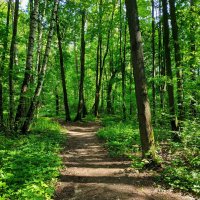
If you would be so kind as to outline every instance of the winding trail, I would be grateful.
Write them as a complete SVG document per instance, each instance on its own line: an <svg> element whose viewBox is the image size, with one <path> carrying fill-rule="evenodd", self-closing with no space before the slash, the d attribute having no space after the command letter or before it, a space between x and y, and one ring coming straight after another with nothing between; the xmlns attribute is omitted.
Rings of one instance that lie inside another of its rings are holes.
<svg viewBox="0 0 200 200"><path fill-rule="evenodd" d="M61 172L60 179L57 185L54 200L193 200L194 198L187 196L183 196L178 193L174 193L168 190L164 190L156 187L153 181L153 174L149 173L139 173L129 168L130 164L130 161L122 161L114 159L108 157L106 150L102 146L102 145L95 136L96 132L101 126L97 123L78 123L63 124L64 128L67 129L68 137L67 143L65 148L61 155L65 167Z"/></svg>

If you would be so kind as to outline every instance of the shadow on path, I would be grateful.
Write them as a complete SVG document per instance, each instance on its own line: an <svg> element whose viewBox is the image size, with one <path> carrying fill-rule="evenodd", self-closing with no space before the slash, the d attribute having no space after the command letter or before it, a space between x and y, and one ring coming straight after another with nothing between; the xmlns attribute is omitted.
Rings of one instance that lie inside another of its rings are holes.
<svg viewBox="0 0 200 200"><path fill-rule="evenodd" d="M60 178L57 184L54 200L190 200L193 198L181 196L180 194L176 194L169 191L159 189L154 187L153 174L147 173L135 173L129 169L130 161L126 160L115 160L109 157L106 151L96 137L96 132L100 127L99 123L94 123L77 123L63 124L67 130L68 136L66 147L61 155L65 167L61 172Z"/></svg>

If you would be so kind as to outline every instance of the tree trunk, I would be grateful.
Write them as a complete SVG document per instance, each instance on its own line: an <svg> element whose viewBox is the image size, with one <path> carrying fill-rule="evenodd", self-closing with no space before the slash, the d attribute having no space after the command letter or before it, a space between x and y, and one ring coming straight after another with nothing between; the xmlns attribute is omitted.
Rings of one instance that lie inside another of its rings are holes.
<svg viewBox="0 0 200 200"><path fill-rule="evenodd" d="M170 116L171 124L171 128L173 132L172 139L178 141L179 139L179 137L177 132L179 129L176 118L175 109L174 94L173 77L171 65L171 58L170 45L169 30L168 19L167 4L167 0L162 0L163 10L163 37L165 53L165 60L167 76L169 79L167 84L167 88L169 105Z"/></svg>
<svg viewBox="0 0 200 200"><path fill-rule="evenodd" d="M44 17L46 8L46 4L47 4L46 0L42 1L44 2L44 6L42 8L42 4L40 4L41 7L39 8L38 21L38 28L37 26L38 31L37 44L37 48L36 65L36 69L38 76L41 70L42 58L42 48L43 44L42 46L43 30L43 23L42 25Z"/></svg>
<svg viewBox="0 0 200 200"><path fill-rule="evenodd" d="M182 121L184 116L183 99L183 81L181 65L181 55L179 42L178 27L177 23L176 14L175 1L173 0L169 0L170 7L170 11L172 30L172 34L174 42L175 57L176 67L177 85L177 94L178 112L178 118L181 122Z"/></svg>
<svg viewBox="0 0 200 200"><path fill-rule="evenodd" d="M27 95L28 89L31 79L32 75L33 61L33 55L35 39L35 33L36 33L38 14L39 2L40 1L36 0L34 2L34 8L30 10L32 10L32 11L30 15L30 28L28 44L28 49L27 53L26 62L25 72L20 94L19 103L16 114L15 122L18 127L18 125L19 121L25 117L26 113L26 109Z"/></svg>
<svg viewBox="0 0 200 200"><path fill-rule="evenodd" d="M113 71L110 79L108 82L107 89L107 113L109 114L113 114L113 113L114 109L113 111L112 98L111 96L112 92L112 88L113 84L117 71Z"/></svg>
<svg viewBox="0 0 200 200"><path fill-rule="evenodd" d="M84 85L85 69L85 18L86 18L85 14L85 10L83 10L82 13L82 17L81 34L81 72L79 88L79 100L77 114L74 121L77 121L82 119L82 118L86 113L86 108L84 98Z"/></svg>
<svg viewBox="0 0 200 200"><path fill-rule="evenodd" d="M122 82L122 106L123 120L126 120L126 110L125 93L125 76L126 60L126 25L125 23L124 32L124 46L122 51L122 28L123 30L122 23L122 4L121 0L120 1L120 9L119 7L120 11L120 62L121 66ZM126 21L125 22L126 24Z"/></svg>
<svg viewBox="0 0 200 200"><path fill-rule="evenodd" d="M16 42L17 38L18 19L19 11L19 0L16 0L15 3L14 17L13 26L13 30L11 42L10 51L9 71L9 119L11 131L13 129L14 115L14 92L13 75L13 69L15 57Z"/></svg>
<svg viewBox="0 0 200 200"><path fill-rule="evenodd" d="M1 57L0 70L0 128L4 127L3 126L3 110L4 112L3 103L3 77L5 65L6 56L8 44L9 27L10 15L11 4L11 0L9 0L7 4L7 15L6 22L5 33L3 45L3 49Z"/></svg>
<svg viewBox="0 0 200 200"><path fill-rule="evenodd" d="M128 73L130 73L129 77L130 81L129 79L130 83L129 91L130 93L130 104L129 113L131 117L133 113L133 92L132 88L133 82L133 67L131 63L130 65L130 72Z"/></svg>
<svg viewBox="0 0 200 200"><path fill-rule="evenodd" d="M156 117L155 115L156 111L156 95L155 80L156 73L155 68L155 11L154 0L152 0L152 79L153 77L152 84L152 98L153 112L153 116Z"/></svg>
<svg viewBox="0 0 200 200"><path fill-rule="evenodd" d="M153 129L151 123L151 113L150 108L147 91L146 81L144 69L144 62L142 42L141 34L139 28L139 20L138 15L137 4L136 0L127 0L125 1L126 5L127 15L130 35L131 53L132 58L131 60L134 67L134 76L135 84L136 98L138 111L138 115L140 135L142 148L142 153L143 157L147 157L147 153L149 154L149 158L154 164L156 157Z"/></svg>
<svg viewBox="0 0 200 200"><path fill-rule="evenodd" d="M66 85L66 81L65 72L63 56L62 45L60 31L59 21L58 14L58 12L56 18L57 32L58 46L59 50L60 60L60 67L62 83L63 93L64 102L66 122L69 121L71 121L70 112L69 110L68 97Z"/></svg>
<svg viewBox="0 0 200 200"><path fill-rule="evenodd" d="M110 41L110 37L112 25L114 15L115 7L115 2L113 5L113 9L111 18L110 25L108 30L107 39L106 49L102 60L102 40L101 29L102 13L101 9L102 5L102 0L100 2L100 26L99 24L100 28L99 43L99 69L97 69L98 71L99 77L97 77L96 84L95 102L94 105L95 110L94 113L96 117L98 115L99 103L100 95L101 85L102 81L103 71L105 64L106 58L108 54ZM97 66L98 68L98 65Z"/></svg>
<svg viewBox="0 0 200 200"><path fill-rule="evenodd" d="M159 0L159 22L158 26L159 24L158 33L158 54L159 70L159 75L161 78L166 75L165 64L163 61L164 55L162 49L163 49L162 38L162 21L161 12L162 8L161 4L161 0ZM160 95L160 105L162 110L164 110L164 96L166 85L166 83L162 81L162 82L159 87Z"/></svg>
<svg viewBox="0 0 200 200"><path fill-rule="evenodd" d="M56 112L56 116L60 115L59 114L59 100L58 89L56 85L55 92L55 98Z"/></svg>
<svg viewBox="0 0 200 200"><path fill-rule="evenodd" d="M56 18L56 14L58 9L59 0L55 0L54 2L54 6L52 10L52 14L50 24L48 36L46 45L45 52L43 59L43 62L41 67L41 71L39 75L38 82L35 90L34 95L32 99L31 104L27 113L25 121L21 129L22 133L26 133L28 130L30 126L32 120L34 116L35 111L37 108L39 104L39 98L42 90L47 67L49 53L51 48L51 44L53 36L55 23Z"/></svg>
<svg viewBox="0 0 200 200"><path fill-rule="evenodd" d="M194 12L195 0L190 0L190 10L191 14L190 31L190 57L191 57L190 61L189 65L190 64L191 77L191 81L194 82L196 79L196 71L197 69L195 67L196 58L195 54L196 50L195 39L195 32L196 30L194 22L194 18L191 16L193 15L192 13ZM195 97L196 99L196 93L194 89L192 89L192 97L190 103L190 112L192 117L196 117L197 112L196 107L196 102Z"/></svg>

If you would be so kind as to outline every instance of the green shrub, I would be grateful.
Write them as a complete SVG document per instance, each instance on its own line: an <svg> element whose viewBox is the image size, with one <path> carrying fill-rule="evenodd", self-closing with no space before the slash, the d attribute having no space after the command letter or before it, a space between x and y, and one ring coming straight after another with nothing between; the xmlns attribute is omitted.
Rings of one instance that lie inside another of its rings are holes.
<svg viewBox="0 0 200 200"><path fill-rule="evenodd" d="M200 155L200 148L199 150L200 144L200 125L197 119L197 121L193 120L194 121L186 121L184 122L184 126L181 135L182 139L182 143L177 143L171 142L170 147L171 145L171 162L167 164L162 174L161 175L162 180L163 180L167 183L174 188L177 188L186 191L192 192L196 194L200 194Z"/></svg>
<svg viewBox="0 0 200 200"><path fill-rule="evenodd" d="M99 130L97 134L98 137L106 142L106 144L105 144L109 152L109 155L112 157L120 157L127 156L131 153L139 149L138 148L137 144L139 143L139 139L138 130L133 128L132 124L130 123L126 123L120 122L116 123L113 121L108 121L111 122L107 124L110 124ZM104 124L105 126L105 123L103 123Z"/></svg>
<svg viewBox="0 0 200 200"><path fill-rule="evenodd" d="M56 179L59 174L59 169L61 166L61 160L58 155L61 148L61 144L65 137L61 134L59 125L57 123L53 122L46 118L40 118L33 124L31 133L28 135L20 136L13 138L7 138L4 136L0 136L0 199L14 199L12 200L21 199L27 200L32 199L50 199L54 192L54 186Z"/></svg>

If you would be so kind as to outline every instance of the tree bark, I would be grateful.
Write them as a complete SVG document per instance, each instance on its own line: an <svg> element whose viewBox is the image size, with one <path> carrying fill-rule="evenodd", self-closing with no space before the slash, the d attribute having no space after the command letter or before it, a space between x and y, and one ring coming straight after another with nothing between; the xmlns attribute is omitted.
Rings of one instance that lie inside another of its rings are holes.
<svg viewBox="0 0 200 200"><path fill-rule="evenodd" d="M183 81L181 65L181 55L179 41L178 27L177 23L176 14L175 1L173 0L169 0L170 7L170 11L172 30L172 34L174 42L175 58L176 67L177 85L177 94L178 112L178 118L181 122L183 120L184 116L183 99Z"/></svg>
<svg viewBox="0 0 200 200"><path fill-rule="evenodd" d="M9 27L10 17L11 1L12 0L9 0L7 4L7 15L6 22L5 33L3 45L3 49L1 57L0 70L0 128L3 128L3 113L4 109L3 104L3 76L5 65L6 56L8 44Z"/></svg>
<svg viewBox="0 0 200 200"><path fill-rule="evenodd" d="M79 88L79 100L77 114L74 121L77 121L82 119L86 113L86 108L84 98L84 86L85 70L85 18L86 18L85 14L85 10L83 10L82 13L82 17L81 34L81 72Z"/></svg>
<svg viewBox="0 0 200 200"><path fill-rule="evenodd" d="M15 120L16 125L18 124L20 120L24 118L26 114L26 109L27 95L28 89L31 79L32 75L33 61L33 56L35 40L35 36L37 25L38 14L39 2L40 1L36 0L34 2L34 7L32 10L31 8L32 12L30 15L30 28L28 44L28 49L26 59L26 64L24 77L23 82L21 87L21 91L19 100L19 104L17 110Z"/></svg>
<svg viewBox="0 0 200 200"><path fill-rule="evenodd" d="M151 123L151 114L149 102L148 98L146 81L144 69L144 60L143 53L142 40L140 31L139 26L139 22L137 4L136 0L127 0L125 1L126 5L127 15L129 28L130 38L132 63L134 67L134 76L135 84L136 98L138 111L138 115L140 135L141 140L142 152L143 157L147 157L146 153L148 153L148 157L154 164L156 157L153 129Z"/></svg>
<svg viewBox="0 0 200 200"><path fill-rule="evenodd" d="M58 89L56 85L55 92L55 98L56 112L56 116L60 115L59 114L59 100Z"/></svg>
<svg viewBox="0 0 200 200"><path fill-rule="evenodd" d="M113 84L117 71L113 71L111 77L108 82L107 89L107 113L109 114L113 114L114 108L113 110L112 100L112 96L111 98Z"/></svg>
<svg viewBox="0 0 200 200"><path fill-rule="evenodd" d="M123 120L126 120L126 110L125 93L125 77L126 61L126 21L123 23L125 23L124 32L124 46L122 50L122 28L123 30L122 23L122 4L121 0L120 1L120 62L121 66L122 82L122 106Z"/></svg>
<svg viewBox="0 0 200 200"><path fill-rule="evenodd" d="M43 30L43 23L42 25L44 17L46 8L46 4L47 4L46 0L42 1L44 2L44 4L42 8L42 4L40 4L38 18L38 25L37 30L38 28L37 46L37 50L36 65L36 69L38 76L41 70L42 58L42 48L43 44L42 46Z"/></svg>
<svg viewBox="0 0 200 200"><path fill-rule="evenodd" d="M58 44L60 59L60 67L62 83L63 93L64 102L65 112L65 116L66 122L69 121L71 121L69 106L68 101L68 97L66 85L66 81L65 72L63 56L61 37L60 32L60 28L59 23L58 12L56 18L56 22L57 34Z"/></svg>
<svg viewBox="0 0 200 200"><path fill-rule="evenodd" d="M99 64L97 64L97 68L99 65L99 70L98 67L96 71L99 75L99 78L96 74L96 88L95 99L94 108L95 108L94 112L95 116L98 116L99 103L100 95L101 85L102 81L103 71L105 64L106 58L108 54L110 41L110 37L111 31L113 20L115 8L115 2L113 5L113 9L110 24L108 31L107 37L107 41L106 48L103 58L102 57L102 37L101 32L102 14L102 10L101 12L102 6L102 0L100 2L100 22L99 27L100 25L99 43ZM98 73L97 71L98 69ZM98 54L97 55L98 57Z"/></svg>
<svg viewBox="0 0 200 200"><path fill-rule="evenodd" d="M178 133L177 132L179 129L176 118L175 108L174 95L173 77L171 65L171 58L170 45L169 30L168 19L167 4L167 0L162 0L163 12L163 37L165 53L165 60L167 76L169 80L168 81L167 86L168 98L169 104L169 108L171 124L171 128L173 132L172 136L173 140L174 140L178 141L179 139Z"/></svg>
<svg viewBox="0 0 200 200"><path fill-rule="evenodd" d="M161 13L162 11L161 0L159 0L159 22L158 26L159 24L158 33L158 56L159 70L159 74L160 78L163 78L166 74L165 63L163 62L164 58L164 54L162 50L163 49L162 38L163 38L162 35L162 18ZM164 110L164 106L165 104L164 100L164 96L166 85L166 84L165 80L163 84L163 81L162 81L159 87L160 97L160 106L162 110Z"/></svg>
<svg viewBox="0 0 200 200"><path fill-rule="evenodd" d="M195 68L196 57L195 54L196 50L195 39L195 31L196 31L195 27L194 18L191 16L193 15L192 13L194 12L195 0L190 0L190 11L191 15L190 30L190 56L191 58L189 63L190 67L191 75L191 81L195 81L196 79L196 72L194 71L198 70ZM196 107L196 93L193 88L192 90L192 97L190 103L190 113L192 117L196 117L197 112Z"/></svg>
<svg viewBox="0 0 200 200"><path fill-rule="evenodd" d="M9 117L10 127L11 131L13 129L14 115L14 92L13 75L13 69L15 57L16 42L17 38L18 21L19 11L19 0L16 0L15 2L14 17L13 26L13 30L11 42L10 51L9 71Z"/></svg>
<svg viewBox="0 0 200 200"><path fill-rule="evenodd" d="M155 80L156 73L155 68L155 11L154 0L152 0L152 79L153 77L152 84L152 99L153 111L153 115L155 118L156 108L156 95Z"/></svg>
<svg viewBox="0 0 200 200"><path fill-rule="evenodd" d="M49 31L46 45L45 52L43 59L43 62L41 67L41 71L39 75L38 82L35 90L34 95L32 99L31 104L27 113L25 121L21 129L22 134L23 133L26 133L29 129L31 122L34 116L35 111L37 108L39 104L39 98L42 90L47 67L48 59L51 47L52 38L53 38L54 29L55 25L56 15L58 8L59 0L55 0L54 3L54 5L52 11L52 15L51 17Z"/></svg>

